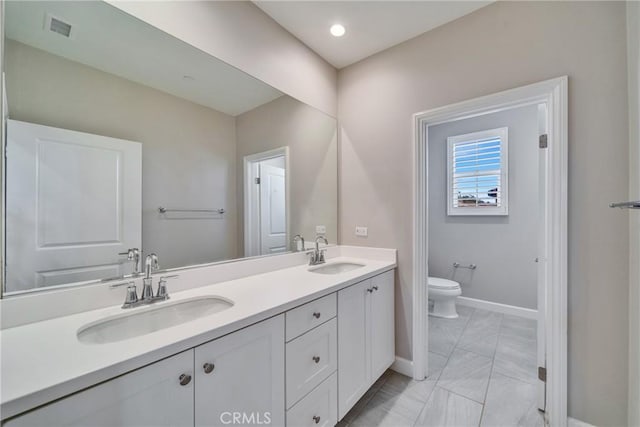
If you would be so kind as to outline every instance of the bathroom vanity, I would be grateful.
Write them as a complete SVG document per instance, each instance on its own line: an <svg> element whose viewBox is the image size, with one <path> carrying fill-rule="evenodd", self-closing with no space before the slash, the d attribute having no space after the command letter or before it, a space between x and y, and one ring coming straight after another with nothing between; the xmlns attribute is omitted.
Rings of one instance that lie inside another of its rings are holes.
<svg viewBox="0 0 640 427"><path fill-rule="evenodd" d="M222 425L236 423L255 425L334 426L394 361L394 286L395 250L336 247L330 249L326 264L312 267L298 264L303 254L284 255L272 259L290 258L299 265L173 293L167 302L125 310L118 305L6 329L0 332L2 347L2 415L4 426L67 425ZM215 298L229 302L227 308L149 333L138 327L134 335L95 331L88 340L84 331L105 325L104 331L114 331L109 322L117 322L124 329L146 321L140 315L162 317L157 312L208 298ZM239 270L250 268L242 266L258 260L246 260L232 264Z"/></svg>
<svg viewBox="0 0 640 427"><path fill-rule="evenodd" d="M0 348L0 420L5 426L70 425L114 426L149 425L335 425L394 360L394 288L395 250L330 246L338 241L338 126L335 118L219 59L187 37L168 32L152 24L169 3L144 7L144 17L108 2L8 2L3 12L6 132L2 132L3 176L2 242L0 253ZM191 13L193 5L222 20L253 4L205 2L191 5L175 1L176 14Z"/></svg>

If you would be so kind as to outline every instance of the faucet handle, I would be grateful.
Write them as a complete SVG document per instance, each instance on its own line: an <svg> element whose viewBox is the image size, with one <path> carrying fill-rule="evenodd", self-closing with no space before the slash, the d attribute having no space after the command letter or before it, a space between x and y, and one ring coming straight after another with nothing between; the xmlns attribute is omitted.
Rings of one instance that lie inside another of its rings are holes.
<svg viewBox="0 0 640 427"><path fill-rule="evenodd" d="M136 289L135 282L131 281L133 282L129 282L129 286L127 287L127 291L124 304L123 307L127 307L138 302L137 287Z"/></svg>
<svg viewBox="0 0 640 427"><path fill-rule="evenodd" d="M118 288L123 286L127 286L125 301L122 308L129 308L135 305L138 301L137 289L134 281L130 281L128 282L124 282L116 284L111 284L110 287L111 289Z"/></svg>
<svg viewBox="0 0 640 427"><path fill-rule="evenodd" d="M167 276L161 276L159 281L158 286L156 297L156 298L160 298L165 300L170 298L169 297L166 286L167 280L168 279L170 279L179 277L179 275L171 275Z"/></svg>

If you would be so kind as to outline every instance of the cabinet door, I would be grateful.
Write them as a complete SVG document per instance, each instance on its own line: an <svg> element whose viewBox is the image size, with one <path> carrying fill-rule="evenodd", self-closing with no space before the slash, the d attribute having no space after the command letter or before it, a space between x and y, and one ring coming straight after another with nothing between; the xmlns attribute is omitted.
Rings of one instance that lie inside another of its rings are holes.
<svg viewBox="0 0 640 427"><path fill-rule="evenodd" d="M395 357L394 308L394 271L392 270L372 278L371 308L369 324L371 328L371 347L370 351L371 357L372 380L374 381L382 375L391 365L394 361Z"/></svg>
<svg viewBox="0 0 640 427"><path fill-rule="evenodd" d="M194 394L193 367L193 350L189 350L62 399L12 419L3 424L7 427L28 426L102 426L106 427L119 426L193 426L194 420L193 398ZM180 378L183 374L189 376L182 379L183 386Z"/></svg>
<svg viewBox="0 0 640 427"><path fill-rule="evenodd" d="M362 282L339 291L338 296L338 396L339 419L341 419L364 394L370 385L370 359L367 348L368 344L368 338L367 313L370 307L368 303L371 284L371 280L366 280Z"/></svg>
<svg viewBox="0 0 640 427"><path fill-rule="evenodd" d="M196 426L220 426L233 424L252 425L284 425L285 420L284 355L285 348L284 333L284 314L275 317L195 348L195 414Z"/></svg>

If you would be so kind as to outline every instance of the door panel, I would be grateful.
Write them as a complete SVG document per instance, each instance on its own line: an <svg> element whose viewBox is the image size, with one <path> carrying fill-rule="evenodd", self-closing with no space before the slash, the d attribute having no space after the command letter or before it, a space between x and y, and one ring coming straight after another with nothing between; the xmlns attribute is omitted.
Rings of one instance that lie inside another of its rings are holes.
<svg viewBox="0 0 640 427"><path fill-rule="evenodd" d="M195 414L196 426L220 426L230 424L235 413L250 421L243 424L268 424L267 419L273 425L284 425L285 390L284 343L284 315L278 316L200 346L195 349L195 368L196 372L195 399ZM213 364L213 370L207 374L203 368L206 363Z"/></svg>
<svg viewBox="0 0 640 427"><path fill-rule="evenodd" d="M261 250L261 254L266 254L284 252L287 250L286 244L287 240L286 231L286 202L285 173L284 169L265 164L260 164L260 200Z"/></svg>
<svg viewBox="0 0 640 427"><path fill-rule="evenodd" d="M368 349L368 331L367 320L369 316L367 312L370 307L367 290L371 285L371 280L370 279L349 287L338 292L338 398L339 420L343 417L364 394L370 385L370 359Z"/></svg>
<svg viewBox="0 0 640 427"><path fill-rule="evenodd" d="M394 271L392 270L372 278L371 309L370 323L371 327L371 346L372 374L374 380L381 376L391 365L395 359L395 334L394 327L395 323L394 314Z"/></svg>
<svg viewBox="0 0 640 427"><path fill-rule="evenodd" d="M193 349L181 353L62 399L4 423L4 427L73 426L111 427L116 426L193 426L194 420L193 398L194 386L193 379L184 385L180 385L180 376L184 374L193 376Z"/></svg>
<svg viewBox="0 0 640 427"><path fill-rule="evenodd" d="M124 274L120 253L134 247L141 248L141 144L134 142L10 120L7 131L7 216L6 220L7 256L7 292L80 281L103 278Z"/></svg>

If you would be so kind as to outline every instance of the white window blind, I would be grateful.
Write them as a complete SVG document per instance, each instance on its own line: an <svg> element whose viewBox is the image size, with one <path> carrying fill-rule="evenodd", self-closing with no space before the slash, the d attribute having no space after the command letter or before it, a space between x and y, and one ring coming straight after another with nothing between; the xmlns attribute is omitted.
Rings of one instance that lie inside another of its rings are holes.
<svg viewBox="0 0 640 427"><path fill-rule="evenodd" d="M474 133L448 137L448 215L507 215L507 128L500 128Z"/></svg>

